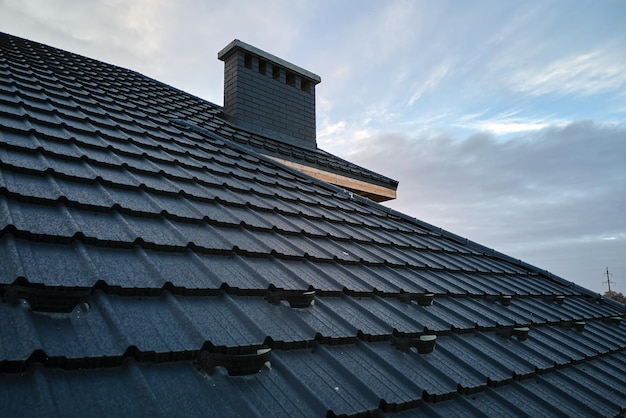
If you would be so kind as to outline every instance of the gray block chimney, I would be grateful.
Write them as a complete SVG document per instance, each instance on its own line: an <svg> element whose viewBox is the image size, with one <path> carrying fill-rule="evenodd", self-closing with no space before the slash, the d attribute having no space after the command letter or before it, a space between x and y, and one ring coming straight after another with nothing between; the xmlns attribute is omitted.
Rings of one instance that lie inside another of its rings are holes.
<svg viewBox="0 0 626 418"><path fill-rule="evenodd" d="M317 75L252 46L238 40L234 40L218 53L218 58L225 62L224 79L224 116L239 127L282 141L309 148L316 148L315 87L322 79Z"/></svg>

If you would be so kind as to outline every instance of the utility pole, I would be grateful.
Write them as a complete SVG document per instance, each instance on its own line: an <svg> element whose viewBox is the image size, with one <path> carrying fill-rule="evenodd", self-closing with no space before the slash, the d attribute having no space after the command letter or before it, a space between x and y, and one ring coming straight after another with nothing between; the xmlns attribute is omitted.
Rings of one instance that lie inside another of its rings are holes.
<svg viewBox="0 0 626 418"><path fill-rule="evenodd" d="M604 282L602 283L606 283L608 286L608 290L609 298L612 294L611 290L611 286L610 286L612 281L610 280L611 272L610 274L607 266L605 275L606 273L607 280ZM613 283L615 283L614 281Z"/></svg>

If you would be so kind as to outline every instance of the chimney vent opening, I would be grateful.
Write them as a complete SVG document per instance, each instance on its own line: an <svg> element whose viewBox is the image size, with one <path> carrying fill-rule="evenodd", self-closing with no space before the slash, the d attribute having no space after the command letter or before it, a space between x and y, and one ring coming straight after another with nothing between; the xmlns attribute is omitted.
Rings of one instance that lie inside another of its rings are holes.
<svg viewBox="0 0 626 418"><path fill-rule="evenodd" d="M292 72L287 72L286 75L286 83L291 86L295 86L296 84L296 79L295 74L291 73Z"/></svg>
<svg viewBox="0 0 626 418"><path fill-rule="evenodd" d="M260 74L265 75L266 73L266 61L262 60L259 60L259 70L258 70Z"/></svg>
<svg viewBox="0 0 626 418"><path fill-rule="evenodd" d="M280 80L280 67L279 67L275 65L273 67L272 74L272 78L275 80Z"/></svg>
<svg viewBox="0 0 626 418"><path fill-rule="evenodd" d="M245 54L244 57L244 64L245 68L250 69L252 69L252 58L251 54Z"/></svg>
<svg viewBox="0 0 626 418"><path fill-rule="evenodd" d="M303 79L301 81L301 90L307 93L310 93L311 89L311 84L309 80Z"/></svg>

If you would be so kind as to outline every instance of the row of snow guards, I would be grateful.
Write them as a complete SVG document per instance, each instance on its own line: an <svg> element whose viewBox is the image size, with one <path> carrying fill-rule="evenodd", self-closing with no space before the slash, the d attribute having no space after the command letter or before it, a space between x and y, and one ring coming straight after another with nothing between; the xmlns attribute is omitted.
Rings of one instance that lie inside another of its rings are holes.
<svg viewBox="0 0 626 418"><path fill-rule="evenodd" d="M0 33L0 406L3 416L413 416L603 416L623 413L626 405L626 337L624 307L545 272L281 166L241 144L245 134L217 119L221 108L139 74L30 41Z"/></svg>
<svg viewBox="0 0 626 418"><path fill-rule="evenodd" d="M626 333L619 314L608 305L585 297L551 295L504 298L501 294L472 297L409 293L360 295L270 288L263 292L223 287L215 291L179 288L168 283L161 290L111 287L100 281L94 288L46 288L20 280L3 288L2 314L11 324L20 324L20 328L3 333L9 340L19 339L22 347L2 351L0 386L16 379L26 385L43 374L46 381L62 381L74 391L83 379L97 377L99 373L127 374L127 368L154 373L161 367L182 373L186 363L209 383L246 375L266 391L276 384L283 395L306 403L297 405L301 413L321 402L337 415L379 410L389 412L417 408L437 411L460 399L488 399L492 402L508 402L505 393L511 385L526 388L529 405L539 402L545 394L563 397L564 393L536 392L547 387L536 383L548 377L571 384L583 378L595 383L618 381L626 365L625 345ZM312 391L309 380L293 387L292 374L307 373L314 368L321 389ZM364 381L371 385L356 404L344 404L338 391L357 392ZM592 306L591 315L578 314ZM207 390L205 382L194 390Z"/></svg>

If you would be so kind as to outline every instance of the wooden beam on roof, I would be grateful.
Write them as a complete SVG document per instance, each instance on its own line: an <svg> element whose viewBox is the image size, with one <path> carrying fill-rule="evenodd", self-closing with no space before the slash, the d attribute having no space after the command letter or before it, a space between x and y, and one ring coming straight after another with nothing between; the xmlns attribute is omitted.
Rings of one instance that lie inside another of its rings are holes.
<svg viewBox="0 0 626 418"><path fill-rule="evenodd" d="M381 202L391 200L397 198L396 191L397 190L351 178L334 173L279 158L268 155L266 156L289 167L326 182L349 190L377 202Z"/></svg>

